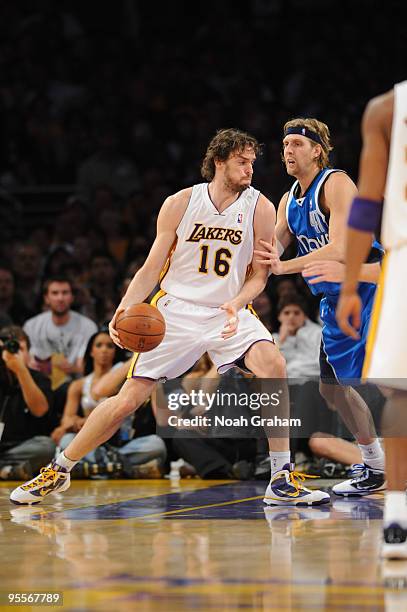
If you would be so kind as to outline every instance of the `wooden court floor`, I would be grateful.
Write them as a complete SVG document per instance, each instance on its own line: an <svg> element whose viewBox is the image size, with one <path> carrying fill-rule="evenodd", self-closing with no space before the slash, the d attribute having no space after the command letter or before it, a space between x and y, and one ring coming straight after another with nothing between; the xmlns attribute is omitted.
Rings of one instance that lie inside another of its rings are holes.
<svg viewBox="0 0 407 612"><path fill-rule="evenodd" d="M78 611L120 611L249 610L267 611L326 610L407 611L407 561L382 562L379 557L383 497L379 494L363 499L335 499L329 507L299 509L263 506L264 483L187 480L173 482L164 479L153 481L75 481L67 493L49 498L41 505L29 508L9 505L8 496L15 483L0 483L0 572L1 610L12 610L6 599L8 593L63 592L63 605L46 609ZM21 611L47 608L18 606Z"/></svg>

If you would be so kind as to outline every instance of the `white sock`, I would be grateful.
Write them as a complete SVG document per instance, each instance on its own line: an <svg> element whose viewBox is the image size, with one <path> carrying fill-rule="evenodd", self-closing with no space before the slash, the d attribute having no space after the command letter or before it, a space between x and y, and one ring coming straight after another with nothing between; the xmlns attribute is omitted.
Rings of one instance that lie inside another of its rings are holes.
<svg viewBox="0 0 407 612"><path fill-rule="evenodd" d="M278 471L282 470L285 465L290 463L290 451L288 450L286 451L277 452L271 451L269 452L271 463L271 476Z"/></svg>
<svg viewBox="0 0 407 612"><path fill-rule="evenodd" d="M384 527L388 526L392 523L396 523L405 529L407 529L407 500L406 491L386 491L385 494L384 519Z"/></svg>
<svg viewBox="0 0 407 612"><path fill-rule="evenodd" d="M70 472L72 469L78 462L77 460L74 461L69 459L65 456L64 452L61 452L58 456L54 463L53 467L55 468L55 464L58 469L58 466L64 469L62 470L64 471Z"/></svg>
<svg viewBox="0 0 407 612"><path fill-rule="evenodd" d="M361 452L363 462L369 466L374 469L383 470L385 469L385 459L383 450L380 443L377 438L373 443L367 445L357 444Z"/></svg>

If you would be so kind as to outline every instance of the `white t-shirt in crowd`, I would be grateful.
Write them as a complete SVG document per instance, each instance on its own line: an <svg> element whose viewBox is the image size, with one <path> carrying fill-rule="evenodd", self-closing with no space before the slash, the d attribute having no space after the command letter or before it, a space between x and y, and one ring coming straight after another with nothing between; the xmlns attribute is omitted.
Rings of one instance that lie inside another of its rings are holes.
<svg viewBox="0 0 407 612"><path fill-rule="evenodd" d="M90 319L74 311L70 311L70 316L68 322L63 325L55 325L52 319L52 315L51 311L46 311L26 321L24 325L24 331L29 335L31 345L30 353L40 359L44 360L49 358L53 354L63 354L70 363L75 363L76 360L83 357L90 337L98 330L97 325Z"/></svg>

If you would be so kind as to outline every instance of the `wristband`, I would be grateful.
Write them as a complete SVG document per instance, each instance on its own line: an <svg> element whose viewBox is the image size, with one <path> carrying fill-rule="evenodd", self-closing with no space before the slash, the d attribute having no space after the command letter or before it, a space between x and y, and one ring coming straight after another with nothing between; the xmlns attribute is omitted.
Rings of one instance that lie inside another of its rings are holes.
<svg viewBox="0 0 407 612"><path fill-rule="evenodd" d="M364 232L375 233L379 226L382 214L383 202L362 198L357 196L353 199L348 220L348 227Z"/></svg>

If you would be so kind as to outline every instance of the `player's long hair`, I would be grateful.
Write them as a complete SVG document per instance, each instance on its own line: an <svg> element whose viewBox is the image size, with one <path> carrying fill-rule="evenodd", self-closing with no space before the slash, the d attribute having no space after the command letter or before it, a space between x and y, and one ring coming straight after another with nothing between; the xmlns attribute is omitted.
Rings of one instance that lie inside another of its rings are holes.
<svg viewBox="0 0 407 612"><path fill-rule="evenodd" d="M284 134L289 127L305 127L312 131L316 132L319 136L322 142L321 149L321 153L317 160L319 168L322 169L330 166L329 161L329 154L333 149L330 140L330 132L328 127L325 123L313 118L295 118L285 123L284 128ZM318 146L318 144L310 140L313 146Z"/></svg>
<svg viewBox="0 0 407 612"><path fill-rule="evenodd" d="M209 143L201 168L201 174L203 178L209 182L215 177L215 160L222 161L226 161L232 152L241 152L247 147L252 148L256 155L260 155L262 147L254 137L244 132L234 128L220 129Z"/></svg>

